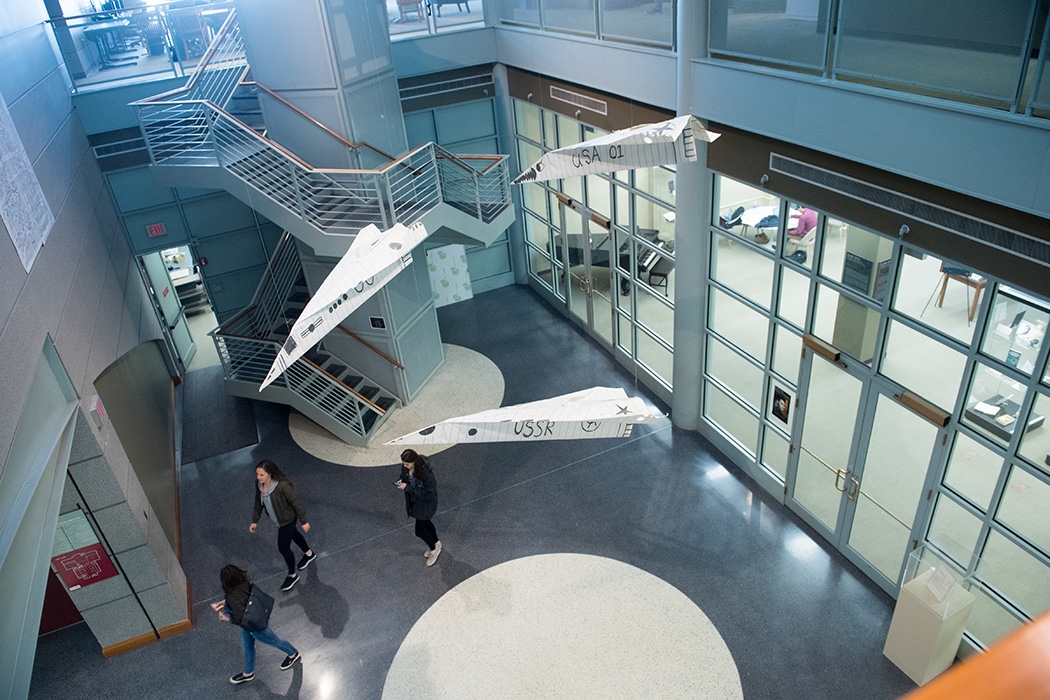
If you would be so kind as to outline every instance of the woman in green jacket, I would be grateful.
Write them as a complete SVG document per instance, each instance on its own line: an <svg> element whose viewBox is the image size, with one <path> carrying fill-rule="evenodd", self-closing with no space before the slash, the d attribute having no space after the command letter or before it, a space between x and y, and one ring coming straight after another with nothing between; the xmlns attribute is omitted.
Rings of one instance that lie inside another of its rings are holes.
<svg viewBox="0 0 1050 700"><path fill-rule="evenodd" d="M275 463L269 460L261 460L256 467L257 487L255 491L254 512L250 532L255 533L258 522L264 510L269 514L270 518L278 527L278 549L284 558L288 568L288 574L281 587L282 592L290 590L299 579L297 570L303 570L316 558L303 535L297 528L297 524L302 522L302 532L309 532L310 526L306 517L306 512L291 482ZM292 540L303 552L303 557L296 563L291 548Z"/></svg>

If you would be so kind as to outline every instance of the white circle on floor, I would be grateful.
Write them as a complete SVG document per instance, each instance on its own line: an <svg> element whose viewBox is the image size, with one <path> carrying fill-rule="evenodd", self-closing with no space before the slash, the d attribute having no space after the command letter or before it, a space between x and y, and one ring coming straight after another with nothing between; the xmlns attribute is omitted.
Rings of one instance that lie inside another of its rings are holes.
<svg viewBox="0 0 1050 700"><path fill-rule="evenodd" d="M450 418L498 408L503 400L505 384L502 373L494 363L482 354L461 346L444 344L445 361L409 404L396 409L371 439L368 447L355 447L345 443L295 410L289 412L289 429L294 442L308 454L334 464L359 467L372 467L400 464L400 455L407 446L421 453L430 455L447 449L453 445L432 445L416 446L408 444L385 446L384 442L425 428Z"/></svg>
<svg viewBox="0 0 1050 700"><path fill-rule="evenodd" d="M393 660L385 682L382 700L462 699L609 698L695 698L743 699L737 666L719 633L700 608L670 584L636 567L607 558L578 554L547 554L513 560L474 575L443 595L412 627Z"/></svg>

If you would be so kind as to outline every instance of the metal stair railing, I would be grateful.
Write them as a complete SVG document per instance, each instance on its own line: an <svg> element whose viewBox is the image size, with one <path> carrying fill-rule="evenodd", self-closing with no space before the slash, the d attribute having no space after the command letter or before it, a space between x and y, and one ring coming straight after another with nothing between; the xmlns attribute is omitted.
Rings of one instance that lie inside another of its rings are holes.
<svg viewBox="0 0 1050 700"><path fill-rule="evenodd" d="M510 206L510 176L507 159L502 156L470 155L454 155L439 146L434 145L442 191L443 201L462 210L488 224Z"/></svg>
<svg viewBox="0 0 1050 700"><path fill-rule="evenodd" d="M257 191L325 235L352 235L371 222L385 229L398 222L410 224L444 201L488 223L510 205L509 174L504 156L455 156L430 143L393 159L365 143L350 143L261 84L244 80L249 71L235 14L233 10L185 87L134 103L153 164L159 165L222 167ZM245 84L267 92L312 124L340 140L352 162L360 162L359 153L367 152L369 159L385 158L386 164L373 169L317 169L224 111L235 90ZM468 164L475 161L488 162L482 171Z"/></svg>
<svg viewBox="0 0 1050 700"><path fill-rule="evenodd" d="M211 333L224 369L225 379L261 385L282 346L282 342L272 336L286 337L288 321L286 312L289 297L302 278L302 269L290 237L287 233L279 245L257 290L252 305ZM270 385L288 389L356 435L367 438L368 426L365 417L370 411L382 416L387 411L305 357L301 357Z"/></svg>

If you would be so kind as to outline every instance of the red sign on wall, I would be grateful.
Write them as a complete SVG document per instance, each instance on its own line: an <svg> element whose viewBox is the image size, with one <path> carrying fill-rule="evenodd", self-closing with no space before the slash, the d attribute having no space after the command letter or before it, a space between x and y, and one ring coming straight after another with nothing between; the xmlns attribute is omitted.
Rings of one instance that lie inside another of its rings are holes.
<svg viewBox="0 0 1050 700"><path fill-rule="evenodd" d="M166 233L165 228L163 223L156 223L154 224L147 225L147 233L149 237L156 237L164 235Z"/></svg>
<svg viewBox="0 0 1050 700"><path fill-rule="evenodd" d="M56 571L67 587L71 591L117 575L117 571L110 560L101 543L96 543L59 555L52 557L52 563Z"/></svg>

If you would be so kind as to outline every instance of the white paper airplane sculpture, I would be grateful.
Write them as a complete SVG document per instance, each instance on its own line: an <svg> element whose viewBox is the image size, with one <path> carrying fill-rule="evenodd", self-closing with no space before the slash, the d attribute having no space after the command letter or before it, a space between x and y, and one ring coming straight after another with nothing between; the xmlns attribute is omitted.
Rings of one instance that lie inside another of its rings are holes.
<svg viewBox="0 0 1050 700"><path fill-rule="evenodd" d="M628 397L622 388L597 387L539 401L500 408L445 420L433 426L391 440L385 445L410 444L445 444L622 437L629 437L634 424L653 423L664 415L647 406L640 397Z"/></svg>
<svg viewBox="0 0 1050 700"><path fill-rule="evenodd" d="M512 184L548 180L574 176L664 165L697 160L696 139L711 142L721 135L706 130L694 116L688 115L658 123L642 125L610 133L594 139L548 152L515 179Z"/></svg>
<svg viewBox="0 0 1050 700"><path fill-rule="evenodd" d="M347 252L327 276L294 324L284 345L279 352L259 390L261 391L278 377L293 363L412 261L411 250L426 238L427 233L421 222L416 222L410 228L398 223L386 231L381 231L372 223L358 233Z"/></svg>

